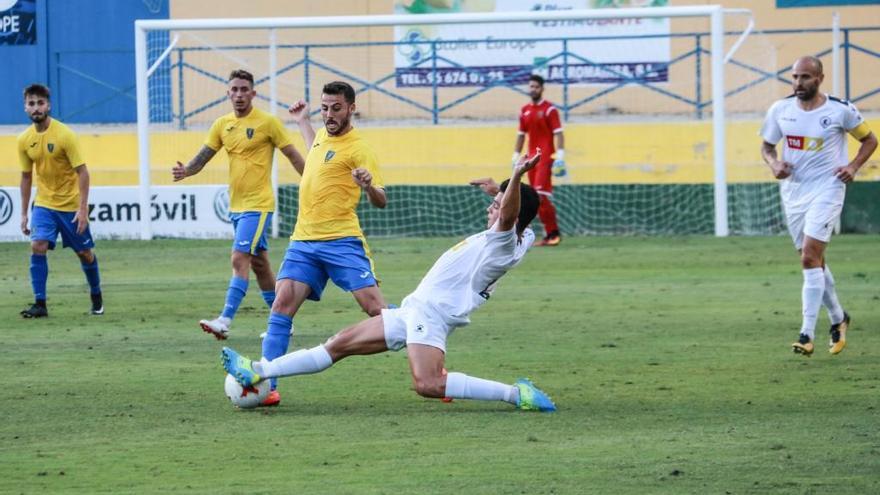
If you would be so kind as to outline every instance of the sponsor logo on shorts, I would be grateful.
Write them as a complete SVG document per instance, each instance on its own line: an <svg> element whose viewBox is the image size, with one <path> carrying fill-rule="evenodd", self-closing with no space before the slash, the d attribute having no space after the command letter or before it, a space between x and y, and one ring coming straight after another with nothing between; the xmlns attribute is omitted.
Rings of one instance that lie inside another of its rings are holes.
<svg viewBox="0 0 880 495"><path fill-rule="evenodd" d="M246 246L246 245L250 244L250 241L244 240L238 242L238 245L242 246Z"/></svg>
<svg viewBox="0 0 880 495"><path fill-rule="evenodd" d="M420 323L416 325L415 332L417 333L424 333L424 325Z"/></svg>
<svg viewBox="0 0 880 495"><path fill-rule="evenodd" d="M824 146L824 138L817 138L801 136L786 136L786 144L788 148L797 150L808 151L821 151Z"/></svg>
<svg viewBox="0 0 880 495"><path fill-rule="evenodd" d="M229 196L228 189L224 188L217 191L213 201L214 212L219 219L225 223L230 224L232 223L229 217Z"/></svg>
<svg viewBox="0 0 880 495"><path fill-rule="evenodd" d="M13 210L14 205L11 197L6 191L0 190L0 225L6 224L12 216Z"/></svg>
<svg viewBox="0 0 880 495"><path fill-rule="evenodd" d="M360 273L360 278L365 279L368 277L369 277L370 273L369 271L364 271L361 275Z"/></svg>

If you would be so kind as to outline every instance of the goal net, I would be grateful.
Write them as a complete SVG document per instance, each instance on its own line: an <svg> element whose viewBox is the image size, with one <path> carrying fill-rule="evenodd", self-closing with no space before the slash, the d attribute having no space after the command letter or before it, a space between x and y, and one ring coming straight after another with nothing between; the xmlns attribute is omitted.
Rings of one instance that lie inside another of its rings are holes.
<svg viewBox="0 0 880 495"><path fill-rule="evenodd" d="M136 22L140 208L147 212L158 187L174 198L204 187L203 195L218 218L226 215L227 156L223 150L197 175L173 184L169 168L178 160L185 163L198 152L214 119L232 111L226 95L227 75L234 69L246 69L256 77L254 105L277 115L285 122L299 151L305 151L295 125L287 117L286 107L302 97L311 103L314 128L322 126L319 104L322 85L335 79L349 82L357 91L355 124L377 152L389 199L388 207L379 211L363 201L358 212L367 235L409 236L460 235L483 227L486 198L466 182L477 177L507 177L521 107L530 100L525 86L531 73L546 78L544 97L555 105L563 120L568 175L555 180L553 199L563 234L761 234L781 232L778 193L759 158L757 130L763 112L781 93L773 47L759 34L742 35L749 20L748 11L726 11L717 6L580 9L586 6L652 4L667 2L617 2L568 1L572 10L529 10L534 2L462 0L453 2L396 1L393 15L373 16L252 19L153 20ZM274 179L277 192L276 235L289 236L296 218L299 176L277 151ZM145 214L140 237L154 236L152 220Z"/></svg>

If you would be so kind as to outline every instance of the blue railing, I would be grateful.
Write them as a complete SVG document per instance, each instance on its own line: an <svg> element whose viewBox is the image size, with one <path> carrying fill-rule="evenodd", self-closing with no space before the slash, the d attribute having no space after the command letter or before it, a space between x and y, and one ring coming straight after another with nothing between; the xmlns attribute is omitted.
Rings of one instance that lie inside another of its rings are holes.
<svg viewBox="0 0 880 495"><path fill-rule="evenodd" d="M443 114L486 92L498 90L527 95L519 86L519 80L533 68L506 73L504 77L479 87L468 87L468 92L449 102L441 104L439 96L441 87L436 75L439 70L457 69L471 75L474 71L438 54L437 40L406 41L358 43L278 44L277 50L300 50L301 57L278 69L278 76L301 67L306 99L310 93L312 68L316 68L354 83L359 94L370 91L380 93L424 114L436 125ZM555 42L560 44L560 51L542 61L542 65L562 64L563 74L568 74L569 64L582 64L599 68L602 72L617 77L616 81L588 96L572 100L570 88L574 83L567 80L562 81L562 100L556 102L566 121L576 109L628 87L636 86L689 106L696 118L703 118L706 108L712 105L711 99L704 99L703 90L704 79L708 77L704 70L704 57L709 56L707 31L662 35L649 35L604 37L528 39L535 42ZM694 86L692 93L682 94L666 87L604 67L587 56L569 49L573 42L652 38L671 39L693 39L692 47L670 60L667 67L693 62ZM427 55L412 67L430 67L432 74L430 105L386 89L383 85L397 76L392 72L372 80L365 79L341 67L328 64L312 56L317 49L343 50L356 47L397 46L419 45L427 48ZM218 74L205 69L190 60L189 53L212 50L216 47L184 47L175 49L172 59L163 64L162 70L169 76L176 72L178 88L177 109L168 108L163 120L174 121L181 128L186 128L191 119L225 102L226 97L220 97L186 110L185 73L190 71L226 87L226 73ZM880 60L880 52L853 42L852 35L858 32L880 32L880 27L840 28L841 38L840 47L843 64L843 97L857 103L880 93L880 86L872 87L858 95L852 92L851 54L855 52ZM754 75L753 79L727 90L725 96L730 97L764 84L791 84L784 76L790 69L789 64L776 70L763 68L735 56L728 63ZM772 36L826 33L830 38L831 29L785 29L755 32L752 36L761 35ZM58 51L58 72L66 71L77 77L89 77L62 62ZM268 50L268 45L223 46L222 50ZM128 94L131 88L114 88L108 99ZM828 56L832 51L831 47L812 54L820 58ZM499 42L517 42L521 39L492 39ZM285 108L292 102L277 101L277 106ZM268 76L255 81L257 86L268 81ZM727 32L725 36L739 36L739 32ZM270 100L258 92L258 99ZM101 81L95 79L94 84L103 85ZM93 106L103 103L99 101L88 105Z"/></svg>

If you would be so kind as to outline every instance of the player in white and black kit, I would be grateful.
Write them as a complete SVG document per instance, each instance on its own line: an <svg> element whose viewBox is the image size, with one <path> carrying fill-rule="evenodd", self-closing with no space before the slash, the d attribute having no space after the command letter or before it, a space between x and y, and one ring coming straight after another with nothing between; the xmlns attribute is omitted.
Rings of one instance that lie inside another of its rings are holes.
<svg viewBox="0 0 880 495"><path fill-rule="evenodd" d="M446 371L444 366L447 337L457 328L470 324L469 315L489 299L501 277L518 264L534 241L534 233L528 226L537 213L539 196L530 186L521 183L522 176L536 165L541 157L539 149L536 154L518 161L510 179L499 186L488 178L471 182L495 197L488 208L488 229L463 240L444 253L425 276L415 291L403 300L400 309L383 309L381 314L341 331L320 346L294 352L269 361L253 362L226 347L221 351L224 368L246 388L264 379L321 372L347 356L374 354L406 347L415 391L425 397L506 401L523 410L555 411L554 402L527 379L520 379L512 385Z"/></svg>
<svg viewBox="0 0 880 495"><path fill-rule="evenodd" d="M792 73L794 94L773 104L768 112L760 132L763 139L761 154L780 183L780 190L789 231L801 256L804 280L802 294L803 318L798 341L792 344L794 352L809 356L813 353L816 321L821 304L827 308L831 322L830 354L838 354L846 346L846 334L851 318L842 308L836 294L834 279L824 257L825 250L843 206L846 188L877 147L877 139L852 103L818 92L824 76L821 61L814 57L800 57L793 66ZM848 162L847 133L862 143L854 159ZM777 156L776 145L781 139L783 143L782 160Z"/></svg>

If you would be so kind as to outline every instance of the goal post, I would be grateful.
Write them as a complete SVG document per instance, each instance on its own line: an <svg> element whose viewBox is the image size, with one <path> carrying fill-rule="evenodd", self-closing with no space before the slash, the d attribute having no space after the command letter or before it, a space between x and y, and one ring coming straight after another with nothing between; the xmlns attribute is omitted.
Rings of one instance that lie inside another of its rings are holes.
<svg viewBox="0 0 880 495"><path fill-rule="evenodd" d="M485 24L594 20L628 18L703 18L708 20L710 28L712 143L714 222L714 232L717 237L729 235L726 165L725 167L726 143L724 23L725 13L752 14L746 9L726 9L718 5L641 8L555 10L551 11L438 14L413 16L396 14L392 15L274 18L151 20L135 21L137 127L139 174L139 201L141 212L151 212L151 175L154 165L150 147L151 143L150 74L166 62L176 38L162 41L168 46L149 54L148 34L156 32L231 30L265 31L264 43L269 47L266 54L268 73L265 77L270 88L268 99L270 112L276 113L279 105L277 93L279 74L276 33L282 29L306 29L363 28L420 25ZM154 235L149 214L143 214L141 218L140 239L151 239ZM277 164L273 169L273 185L278 193ZM277 236L277 222L274 229Z"/></svg>

